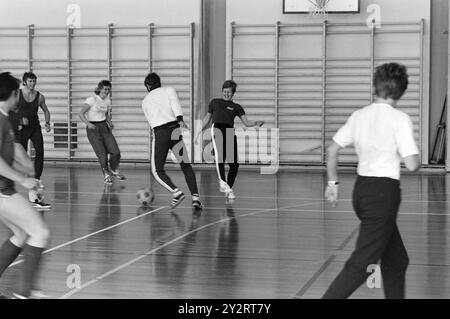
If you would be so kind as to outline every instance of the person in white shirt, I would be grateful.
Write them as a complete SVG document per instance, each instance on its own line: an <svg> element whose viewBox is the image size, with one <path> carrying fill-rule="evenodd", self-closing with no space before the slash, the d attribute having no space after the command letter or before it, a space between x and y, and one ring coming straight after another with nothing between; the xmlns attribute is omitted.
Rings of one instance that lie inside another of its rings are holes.
<svg viewBox="0 0 450 319"><path fill-rule="evenodd" d="M104 183L108 185L112 184L112 178L115 177L122 181L126 179L125 176L120 173L118 169L120 162L121 154L118 146L112 131L114 127L112 123L111 112L111 101L109 97L112 86L110 81L106 80L102 80L95 90L95 94L87 98L79 114L80 119L86 124L87 137L95 152L102 170L104 178Z"/></svg>
<svg viewBox="0 0 450 319"><path fill-rule="evenodd" d="M151 166L154 177L162 186L172 193L173 197L170 207L175 208L185 197L184 193L180 190L176 186L165 172L164 165L170 149L179 163L185 177L187 184L192 196L192 207L201 209L202 205L200 201L196 178L190 163L187 150L183 140L181 128L187 128L183 118L182 108L175 89L171 87L161 87L161 80L157 73L149 73L145 79L144 83L148 92L142 103L142 109L153 131L152 152Z"/></svg>
<svg viewBox="0 0 450 319"><path fill-rule="evenodd" d="M325 299L347 298L366 280L371 273L367 268L380 262L385 298L401 299L405 297L405 277L409 259L406 249L402 241L396 221L401 200L400 181L400 164L402 160L410 171L416 171L420 166L418 149L414 140L412 123L408 115L394 108L408 87L408 77L406 67L396 63L386 63L376 68L374 76L374 84L376 99L374 103L354 112L343 127L339 129L328 149L327 169L329 182L325 194L328 200L336 205L338 197L337 156L340 149L353 144L358 157L357 177L353 193L353 206L357 216L361 222L355 250L347 261L343 269L328 288L323 297Z"/></svg>

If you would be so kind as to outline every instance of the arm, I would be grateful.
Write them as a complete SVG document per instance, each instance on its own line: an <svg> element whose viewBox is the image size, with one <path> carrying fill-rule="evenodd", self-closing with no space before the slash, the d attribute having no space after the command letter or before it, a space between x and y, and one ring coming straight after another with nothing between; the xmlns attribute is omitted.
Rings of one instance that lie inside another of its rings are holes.
<svg viewBox="0 0 450 319"><path fill-rule="evenodd" d="M90 108L91 106L89 104L85 103L79 113L79 116L83 123L84 122L86 124L87 128L91 129L95 129L95 125L91 123L86 119L85 114Z"/></svg>
<svg viewBox="0 0 450 319"><path fill-rule="evenodd" d="M106 115L106 119L107 123L112 130L114 127L113 123L112 122L112 110L111 105L108 105L108 107Z"/></svg>
<svg viewBox="0 0 450 319"><path fill-rule="evenodd" d="M201 134L202 134L205 129L210 125L212 118L212 114L208 112L207 112L205 116L202 121L202 127L200 131L198 132L196 137L195 140L197 140L200 135Z"/></svg>
<svg viewBox="0 0 450 319"><path fill-rule="evenodd" d="M325 197L334 205L337 203L338 197L338 186L337 163L338 153L341 148L342 147L333 141L331 145L327 148L327 167L328 183L327 188L325 193Z"/></svg>
<svg viewBox="0 0 450 319"><path fill-rule="evenodd" d="M50 132L51 129L50 124L50 113L47 106L45 102L45 96L42 94L40 94L39 101L39 105L43 111L45 116L45 127L47 132Z"/></svg>
<svg viewBox="0 0 450 319"><path fill-rule="evenodd" d="M411 155L403 158L405 165L409 171L417 171L420 167L420 162L419 155Z"/></svg>
<svg viewBox="0 0 450 319"><path fill-rule="evenodd" d="M250 121L248 120L245 114L241 116L240 117L240 118L243 123L246 127L260 127L265 123L262 121L254 121L256 122Z"/></svg>
<svg viewBox="0 0 450 319"><path fill-rule="evenodd" d="M28 176L34 176L35 173L34 168L33 162L31 161L22 145L16 142L15 144L14 142L14 163L13 168L22 173Z"/></svg>
<svg viewBox="0 0 450 319"><path fill-rule="evenodd" d="M13 181L17 182L27 189L32 189L37 187L37 181L33 178L29 178L25 176L21 173L17 171L7 164L1 156L0 158L0 175L1 175Z"/></svg>
<svg viewBox="0 0 450 319"><path fill-rule="evenodd" d="M178 122L179 122L181 127L187 128L187 126L184 122L182 108L177 94L175 89L173 88L168 88L168 96L171 108L176 117Z"/></svg>
<svg viewBox="0 0 450 319"><path fill-rule="evenodd" d="M405 115L405 118L398 124L396 133L395 137L397 142L398 147L398 151L400 155L403 159L404 163L408 170L413 171L418 170L420 166L419 151L416 144L414 139L414 135L412 123L409 116Z"/></svg>

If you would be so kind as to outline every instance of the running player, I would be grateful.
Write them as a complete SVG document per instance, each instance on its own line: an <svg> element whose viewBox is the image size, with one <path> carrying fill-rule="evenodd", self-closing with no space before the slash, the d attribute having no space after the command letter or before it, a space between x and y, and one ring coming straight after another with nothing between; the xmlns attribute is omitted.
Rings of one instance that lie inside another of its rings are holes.
<svg viewBox="0 0 450 319"><path fill-rule="evenodd" d="M18 104L15 110L11 110L9 114L14 132L19 143L27 150L28 146L28 142L30 139L35 150L34 168L35 166L35 178L40 181L43 170L44 158L44 145L42 131L38 115L39 107L44 112L45 120L45 126L46 132L51 132L50 119L50 113L48 109L44 95L35 89L37 81L37 76L31 72L24 72L22 79L23 88L20 91ZM34 207L42 209L50 209L51 205L43 201L42 193L32 188L29 192L29 200L33 203ZM43 185L40 182L41 190Z"/></svg>
<svg viewBox="0 0 450 319"><path fill-rule="evenodd" d="M171 87L161 87L160 77L155 73L149 73L145 79L144 83L148 92L142 103L142 108L147 119L154 133L154 138L152 142L152 163L151 161L152 172L156 180L173 195L172 201L170 206L174 208L186 197L171 180L164 170L164 166L169 150L174 154L184 174L187 184L192 196L192 206L196 208L202 208L201 204L195 175L189 161L187 149L184 143L181 128L188 128L183 119L182 109L175 89Z"/></svg>
<svg viewBox="0 0 450 319"><path fill-rule="evenodd" d="M376 99L374 103L354 112L334 136L332 144L328 147L327 167L329 180L325 196L334 204L338 200L337 154L341 148L354 144L358 159L357 177L353 193L353 207L361 223L355 250L347 261L343 269L330 286L323 297L333 299L349 297L367 278L370 274L367 270L369 265L377 264L381 259L381 271L383 279L383 286L386 298L401 299L405 297L405 277L409 259L396 222L401 199L400 182L400 163L402 159L410 171L416 171L420 166L418 149L414 140L412 123L408 115L396 108L398 102L408 87L408 76L405 66L394 63L386 63L376 68L374 76L374 84Z"/></svg>
<svg viewBox="0 0 450 319"><path fill-rule="evenodd" d="M211 134L220 189L221 192L224 192L227 199L234 200L235 195L232 189L239 169L238 157L237 138L234 132L234 121L235 117L239 117L243 124L247 127L260 127L265 123L262 121L253 122L248 120L244 110L239 104L233 102L233 97L236 91L237 85L233 80L228 80L223 83L222 88L223 98L217 98L210 101L208 112L204 118L202 129L196 138L212 123L211 128ZM225 161L228 162L229 168L228 176L225 178Z"/></svg>
<svg viewBox="0 0 450 319"><path fill-rule="evenodd" d="M120 162L121 154L115 138L112 132L113 126L111 114L111 101L109 96L111 91L111 82L107 80L102 80L98 85L94 91L95 94L87 98L79 114L80 119L86 124L87 137L99 161L103 174L105 184L112 184L112 178L115 177L122 181L126 179L125 176L120 173L118 169Z"/></svg>
<svg viewBox="0 0 450 319"><path fill-rule="evenodd" d="M40 182L34 178L34 166L21 145L15 142L16 138L8 118L8 112L16 107L17 103L20 98L19 81L8 73L0 73L0 220L12 231L13 235L3 243L0 249L0 276L23 250L24 262L20 287L13 293L16 298L25 299L31 296L39 268L43 251L47 244L49 237L49 230L42 217L23 196L18 193L15 188L15 182L30 190L39 187Z"/></svg>

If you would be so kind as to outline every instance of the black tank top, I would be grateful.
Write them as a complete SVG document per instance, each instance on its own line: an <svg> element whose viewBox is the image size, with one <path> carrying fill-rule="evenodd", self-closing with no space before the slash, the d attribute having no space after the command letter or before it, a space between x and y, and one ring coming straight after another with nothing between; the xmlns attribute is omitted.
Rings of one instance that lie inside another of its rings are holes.
<svg viewBox="0 0 450 319"><path fill-rule="evenodd" d="M22 90L20 90L18 105L18 115L21 117L25 117L29 120L29 125L39 125L38 108L39 110L39 100L40 94L37 90L35 99L31 102L27 102L24 97L23 94Z"/></svg>

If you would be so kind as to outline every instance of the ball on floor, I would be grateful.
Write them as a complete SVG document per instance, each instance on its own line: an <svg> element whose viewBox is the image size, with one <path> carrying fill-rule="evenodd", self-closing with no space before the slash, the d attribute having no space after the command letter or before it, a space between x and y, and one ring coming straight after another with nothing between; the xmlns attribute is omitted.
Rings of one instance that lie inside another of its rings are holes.
<svg viewBox="0 0 450 319"><path fill-rule="evenodd" d="M154 198L154 195L148 187L144 188L141 188L137 193L137 199L140 204L144 206L148 206L149 205L153 202Z"/></svg>

